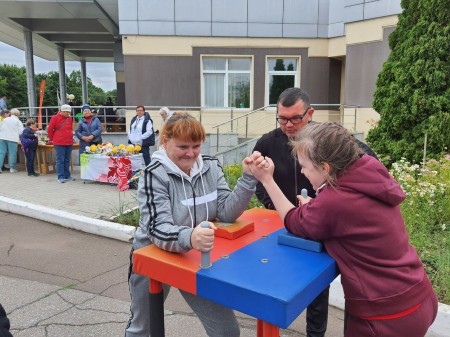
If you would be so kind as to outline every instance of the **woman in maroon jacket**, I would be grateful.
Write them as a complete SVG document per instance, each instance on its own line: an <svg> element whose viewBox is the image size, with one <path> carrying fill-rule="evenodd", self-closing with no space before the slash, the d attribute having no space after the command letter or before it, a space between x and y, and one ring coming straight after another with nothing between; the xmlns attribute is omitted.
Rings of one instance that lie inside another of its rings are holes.
<svg viewBox="0 0 450 337"><path fill-rule="evenodd" d="M66 181L73 181L76 179L72 177L71 178L70 169L71 154L73 145L73 133L72 118L70 117L71 109L71 105L64 104L58 113L52 117L47 128L48 136L53 143L55 149L56 165L56 171L58 182L63 183Z"/></svg>
<svg viewBox="0 0 450 337"><path fill-rule="evenodd" d="M351 134L343 127L333 123L309 124L301 131L299 140L293 142L293 152L298 158L302 171L310 181L317 195L315 199L300 197L298 209L286 199L272 177L274 166L270 158L261 156L257 151L246 161L252 164L252 172L268 192L288 231L299 236L322 241L328 252L336 261L339 267L349 316L345 337L381 336L386 337L402 336L423 337L437 315L437 299L417 252L410 244L400 209L400 204L406 197L399 185L379 161L362 153Z"/></svg>

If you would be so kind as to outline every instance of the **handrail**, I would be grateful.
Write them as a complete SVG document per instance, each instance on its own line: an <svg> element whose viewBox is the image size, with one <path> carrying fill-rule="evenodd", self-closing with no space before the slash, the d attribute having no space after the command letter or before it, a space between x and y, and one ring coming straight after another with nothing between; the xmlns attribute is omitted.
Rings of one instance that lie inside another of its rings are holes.
<svg viewBox="0 0 450 337"><path fill-rule="evenodd" d="M275 107L278 105L276 104L270 104L257 109L251 111L247 113L216 125L212 126L213 129L232 122L252 114L259 111L263 110L267 108ZM353 108L358 108L361 106L357 105L337 104L311 104L311 106L316 107L339 107L348 108L346 107Z"/></svg>
<svg viewBox="0 0 450 337"><path fill-rule="evenodd" d="M219 153L219 148L224 146L229 147L231 143L234 140L239 142L240 134L244 135L246 140L248 138L249 120L249 116L264 110L268 108L273 108L277 106L276 104L270 104L251 111L240 116L232 118L224 122L211 126L211 129L216 129L216 152ZM353 117L353 127L356 127L356 109L361 107L357 105L339 104L317 104L311 104L312 107L317 108L322 107L326 107L325 111L326 110L332 110L336 109L339 113L340 119L340 124L344 124L344 120L343 109L348 108L354 108L355 110ZM238 126L236 129L234 126L234 122L243 119L241 118L245 118L245 132L238 132L243 129ZM220 134L220 127L225 125L229 125L230 129L225 133ZM227 135L228 133L229 137L224 141L220 142L220 138ZM277 123L275 120L275 127L277 127ZM261 130L264 126L258 129ZM267 126L268 124L264 125Z"/></svg>
<svg viewBox="0 0 450 337"><path fill-rule="evenodd" d="M260 111L269 107L276 107L276 104L271 104L251 111L243 115L233 118L229 120L213 126L210 128L216 128L221 126L222 125L233 122L235 120L245 117L258 111Z"/></svg>

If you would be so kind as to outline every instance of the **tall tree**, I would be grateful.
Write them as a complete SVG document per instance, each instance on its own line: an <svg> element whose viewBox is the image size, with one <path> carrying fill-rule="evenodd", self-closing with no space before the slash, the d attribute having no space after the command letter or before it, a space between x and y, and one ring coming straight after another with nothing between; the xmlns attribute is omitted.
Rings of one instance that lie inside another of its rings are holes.
<svg viewBox="0 0 450 337"><path fill-rule="evenodd" d="M4 64L0 66L0 94L6 94L8 98L8 109L20 107L28 106L27 90L26 77L26 71L25 67L20 67L13 65Z"/></svg>
<svg viewBox="0 0 450 337"><path fill-rule="evenodd" d="M450 117L449 113L450 99L450 63L449 59L450 51L450 8L448 1L436 0L401 0L403 11L399 16L398 24L395 30L389 37L389 44L391 52L378 77L373 106L380 115L379 124L368 133L367 140L371 147L380 154L388 156L393 162L403 157L414 162L420 162L424 154L424 141L427 134L427 158L437 158L450 149Z"/></svg>

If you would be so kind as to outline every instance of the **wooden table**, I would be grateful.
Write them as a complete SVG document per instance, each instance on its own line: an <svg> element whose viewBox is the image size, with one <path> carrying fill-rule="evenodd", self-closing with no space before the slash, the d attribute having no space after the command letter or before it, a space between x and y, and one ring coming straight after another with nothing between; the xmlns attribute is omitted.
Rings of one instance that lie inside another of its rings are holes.
<svg viewBox="0 0 450 337"><path fill-rule="evenodd" d="M38 165L38 169L41 174L45 174L56 173L56 161L54 145L43 145L39 144L37 148L36 156ZM79 143L74 143L72 149L75 150L79 149ZM71 170L73 173L73 163L71 159Z"/></svg>
<svg viewBox="0 0 450 337"><path fill-rule="evenodd" d="M277 244L279 233L286 233L281 220L276 211L255 208L245 212L239 219L254 222L255 230L233 240L216 237L211 256L212 268L200 269L201 254L194 250L184 254L167 252L152 245L133 251L133 271L150 278L151 316L151 337L164 337L164 321L162 291L162 282L257 318L257 337L279 337L279 328L287 328L301 313L338 275L338 269L334 260L325 252L318 253Z"/></svg>

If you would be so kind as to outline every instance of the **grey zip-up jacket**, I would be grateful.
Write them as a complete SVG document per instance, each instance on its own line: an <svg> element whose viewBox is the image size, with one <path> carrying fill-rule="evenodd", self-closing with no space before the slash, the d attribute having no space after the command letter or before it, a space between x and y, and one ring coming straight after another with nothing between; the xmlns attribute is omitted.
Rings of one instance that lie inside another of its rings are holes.
<svg viewBox="0 0 450 337"><path fill-rule="evenodd" d="M136 232L133 247L137 249L153 243L165 250L173 252L186 252L192 249L190 239L193 228L203 221L211 221L218 219L224 222L232 222L238 218L246 208L255 190L257 181L252 175L244 173L238 180L235 189L231 191L224 177L223 171L217 158L204 155L199 157L191 170L190 177L181 171L168 157L163 148L153 154L151 163L144 171L139 181L138 194L137 198L139 203L140 215L139 227Z"/></svg>

